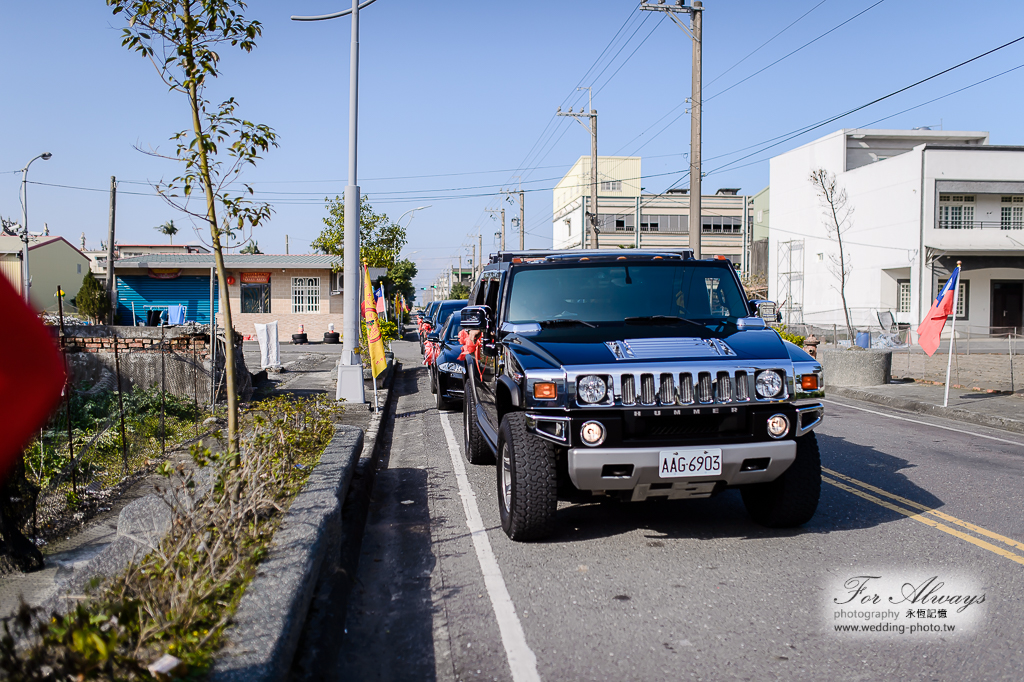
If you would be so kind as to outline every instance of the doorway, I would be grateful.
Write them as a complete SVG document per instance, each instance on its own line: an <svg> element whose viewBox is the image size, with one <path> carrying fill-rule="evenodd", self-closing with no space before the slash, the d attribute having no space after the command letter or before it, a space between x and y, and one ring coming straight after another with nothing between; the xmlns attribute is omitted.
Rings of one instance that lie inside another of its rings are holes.
<svg viewBox="0 0 1024 682"><path fill-rule="evenodd" d="M1005 328L1014 328L1019 332L1024 323L1024 281L992 281L991 286L991 326Z"/></svg>

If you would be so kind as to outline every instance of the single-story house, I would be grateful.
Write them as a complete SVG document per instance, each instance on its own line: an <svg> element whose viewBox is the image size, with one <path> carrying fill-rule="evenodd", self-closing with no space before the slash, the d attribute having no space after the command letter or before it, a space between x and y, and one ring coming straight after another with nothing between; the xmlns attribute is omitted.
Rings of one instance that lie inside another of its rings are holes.
<svg viewBox="0 0 1024 682"><path fill-rule="evenodd" d="M54 235L37 236L32 235L29 242L29 274L31 283L30 302L35 311L57 311L56 289L59 285L65 293L64 302L67 306L77 294L90 267L90 259L62 237ZM23 290L23 267L22 254L23 242L19 236L2 235L0 239L0 273L7 278L20 294Z"/></svg>
<svg viewBox="0 0 1024 682"><path fill-rule="evenodd" d="M320 341L332 322L339 333L343 328L343 277L338 256L311 254L224 254L234 330L244 335L254 335L254 323L278 322L279 340L288 341L302 327L311 341ZM166 310L173 305L184 305L185 320L205 324L210 322L211 297L218 325L224 324L215 272L214 254L175 254L159 253L119 259L115 263L119 324L145 324L149 310L165 310L163 318L167 322ZM375 281L386 273L385 268L370 268L371 279Z"/></svg>

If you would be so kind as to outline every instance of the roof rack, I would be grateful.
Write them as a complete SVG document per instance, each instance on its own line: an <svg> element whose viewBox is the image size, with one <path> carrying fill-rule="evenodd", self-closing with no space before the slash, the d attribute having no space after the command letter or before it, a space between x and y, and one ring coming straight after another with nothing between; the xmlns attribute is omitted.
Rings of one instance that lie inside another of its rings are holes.
<svg viewBox="0 0 1024 682"><path fill-rule="evenodd" d="M637 260L648 260L656 257L677 260L688 260L693 258L693 251L689 248L651 250L641 249L597 249L529 250L503 251L490 255L489 263L547 260L564 260L586 258L590 260L616 260L620 259Z"/></svg>

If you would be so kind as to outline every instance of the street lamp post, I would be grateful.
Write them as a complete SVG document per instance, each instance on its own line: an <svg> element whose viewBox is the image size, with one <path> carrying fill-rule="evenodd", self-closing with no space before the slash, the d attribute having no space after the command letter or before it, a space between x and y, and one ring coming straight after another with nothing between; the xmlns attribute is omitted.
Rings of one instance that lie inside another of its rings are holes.
<svg viewBox="0 0 1024 682"><path fill-rule="evenodd" d="M29 238L27 208L27 175L29 167L34 161L38 159L48 160L53 156L48 151L31 159L22 170L21 198L22 212L23 269L23 295L25 303L30 306L30 285L29 252Z"/></svg>
<svg viewBox="0 0 1024 682"><path fill-rule="evenodd" d="M351 14L350 79L348 179L344 197L344 222L347 228L344 232L343 283L343 343L342 356L339 366L337 398L360 403L364 401L361 363L353 353L358 344L359 330L357 298L359 287L359 262L360 189L357 183L358 82L359 36L359 10L375 2L375 0L364 0L361 5L358 0L353 0L351 9L320 16L291 16L292 21L316 21L332 19ZM358 372L343 368L359 366Z"/></svg>
<svg viewBox="0 0 1024 682"><path fill-rule="evenodd" d="M395 221L396 224L400 224L401 220L407 215L414 214L414 212L428 208L429 208L433 205L426 205L424 206L418 207L410 209L401 215L398 220ZM410 217L410 225L412 219Z"/></svg>

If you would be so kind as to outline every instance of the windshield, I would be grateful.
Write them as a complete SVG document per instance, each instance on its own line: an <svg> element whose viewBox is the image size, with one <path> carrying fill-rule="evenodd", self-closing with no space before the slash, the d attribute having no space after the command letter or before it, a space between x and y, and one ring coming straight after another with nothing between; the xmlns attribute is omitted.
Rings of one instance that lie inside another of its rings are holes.
<svg viewBox="0 0 1024 682"><path fill-rule="evenodd" d="M508 304L507 322L516 323L562 319L620 323L628 318L638 320L663 316L699 321L719 321L748 315L746 298L725 264L690 262L683 263L648 263L572 265L521 270L515 273Z"/></svg>
<svg viewBox="0 0 1024 682"><path fill-rule="evenodd" d="M459 333L461 329L461 319L459 315L451 314L442 332L442 339L447 342L454 342L458 340Z"/></svg>

